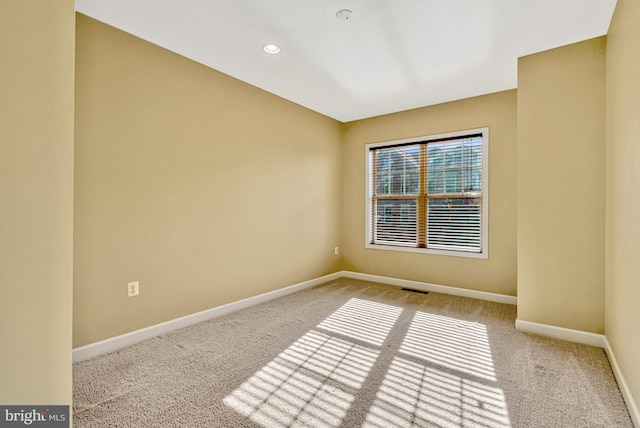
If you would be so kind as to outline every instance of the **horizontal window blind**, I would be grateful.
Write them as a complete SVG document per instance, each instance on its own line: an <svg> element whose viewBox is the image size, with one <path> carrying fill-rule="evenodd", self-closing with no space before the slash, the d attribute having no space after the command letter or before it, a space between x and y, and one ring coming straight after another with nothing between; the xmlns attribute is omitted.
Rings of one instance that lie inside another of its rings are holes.
<svg viewBox="0 0 640 428"><path fill-rule="evenodd" d="M375 216L375 223L376 225L374 242L379 243L417 246L418 242L417 215L417 203L416 199L379 199L376 201Z"/></svg>
<svg viewBox="0 0 640 428"><path fill-rule="evenodd" d="M373 224L374 235L372 241L378 244L408 246L418 246L418 216L419 206L418 202L421 189L420 178L422 159L420 144L404 146L384 148L371 152L371 164L370 169L373 173L374 199L371 216Z"/></svg>
<svg viewBox="0 0 640 428"><path fill-rule="evenodd" d="M481 244L480 199L460 198L453 199L443 198L431 198L428 202L427 247L452 250L480 252Z"/></svg>
<svg viewBox="0 0 640 428"><path fill-rule="evenodd" d="M369 207L369 242L373 244L469 252L481 252L483 247L483 161L483 134L461 136L369 148Z"/></svg>

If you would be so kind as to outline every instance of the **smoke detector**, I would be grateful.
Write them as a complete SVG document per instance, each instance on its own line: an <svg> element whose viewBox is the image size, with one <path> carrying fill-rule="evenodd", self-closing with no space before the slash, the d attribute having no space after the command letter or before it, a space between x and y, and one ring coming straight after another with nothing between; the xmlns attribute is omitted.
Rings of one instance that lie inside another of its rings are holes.
<svg viewBox="0 0 640 428"><path fill-rule="evenodd" d="M339 10L336 14L336 17L341 20L347 21L351 19L352 19L353 13L351 10L345 9L341 9L343 10Z"/></svg>

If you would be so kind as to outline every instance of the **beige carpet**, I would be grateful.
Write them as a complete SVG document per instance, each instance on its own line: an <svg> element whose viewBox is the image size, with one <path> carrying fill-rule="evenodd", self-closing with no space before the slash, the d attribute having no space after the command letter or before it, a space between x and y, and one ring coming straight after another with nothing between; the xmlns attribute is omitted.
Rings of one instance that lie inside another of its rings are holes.
<svg viewBox="0 0 640 428"><path fill-rule="evenodd" d="M604 351L597 348L528 335L514 331L515 306L437 294L420 294L385 285L346 279L342 279L143 342L117 352L74 364L74 427L366 427L375 428L398 427L633 427Z"/></svg>

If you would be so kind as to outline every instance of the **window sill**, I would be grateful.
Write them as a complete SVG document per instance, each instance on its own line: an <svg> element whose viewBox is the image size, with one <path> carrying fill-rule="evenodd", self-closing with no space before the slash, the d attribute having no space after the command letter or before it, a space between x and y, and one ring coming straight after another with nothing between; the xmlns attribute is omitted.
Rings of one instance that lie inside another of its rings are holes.
<svg viewBox="0 0 640 428"><path fill-rule="evenodd" d="M414 253L418 253L434 255L447 256L481 259L488 259L488 252L482 252L478 253L474 252L454 251L447 250L433 249L409 247L395 246L376 244L366 243L364 248L368 249L394 251Z"/></svg>

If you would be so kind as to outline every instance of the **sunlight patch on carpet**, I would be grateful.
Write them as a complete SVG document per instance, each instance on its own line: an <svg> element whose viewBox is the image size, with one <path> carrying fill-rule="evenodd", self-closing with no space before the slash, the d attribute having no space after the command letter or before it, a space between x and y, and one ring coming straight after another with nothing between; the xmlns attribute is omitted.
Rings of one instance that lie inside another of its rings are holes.
<svg viewBox="0 0 640 428"><path fill-rule="evenodd" d="M491 381L496 381L495 372L486 327L482 324L421 312L417 312L400 349L404 353L415 356L442 366Z"/></svg>
<svg viewBox="0 0 640 428"><path fill-rule="evenodd" d="M351 337L377 346L381 346L389 334L402 310L401 308L357 298L352 298L340 308L318 325L319 328Z"/></svg>
<svg viewBox="0 0 640 428"><path fill-rule="evenodd" d="M461 427L510 428L511 425L504 393L497 385L486 325L417 311L397 354L387 371L363 426L369 428L438 426L454 428Z"/></svg>
<svg viewBox="0 0 640 428"><path fill-rule="evenodd" d="M364 428L411 427L431 426L456 428L465 427L509 428L510 424L504 394L500 389L430 367L424 364L397 357L393 361L377 394L376 399L368 414Z"/></svg>
<svg viewBox="0 0 640 428"><path fill-rule="evenodd" d="M224 399L224 403L255 422L265 427L316 426L322 428L338 427L355 396L337 388L277 361L273 361L231 394Z"/></svg>
<svg viewBox="0 0 640 428"><path fill-rule="evenodd" d="M319 324L316 328L309 331L224 399L225 404L261 426L277 428L311 426L322 428L335 428L340 426L358 391L363 385L380 352L378 348L384 341L402 311L398 307L353 298Z"/></svg>

